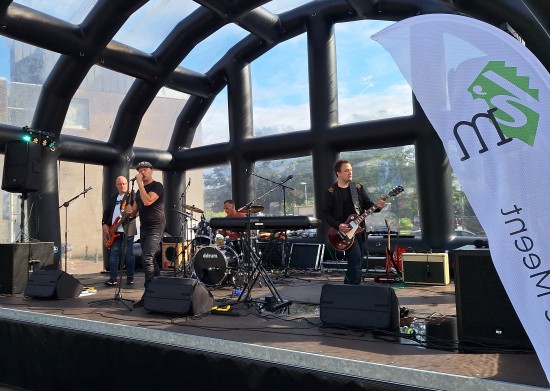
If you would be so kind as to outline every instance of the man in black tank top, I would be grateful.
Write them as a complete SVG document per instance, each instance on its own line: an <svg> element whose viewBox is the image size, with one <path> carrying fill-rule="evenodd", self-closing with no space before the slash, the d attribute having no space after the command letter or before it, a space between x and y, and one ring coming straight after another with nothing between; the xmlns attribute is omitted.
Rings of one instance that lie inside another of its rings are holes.
<svg viewBox="0 0 550 391"><path fill-rule="evenodd" d="M151 163L143 161L136 166L138 173L135 177L138 188L133 213L139 212L140 220L140 240L142 251L142 257L141 259L145 275L145 287L147 290L148 285L153 277L160 274L160 269L154 258L157 251L160 245L165 226L164 199L164 189L161 183L153 180L153 167ZM143 307L143 298L133 305L135 307Z"/></svg>
<svg viewBox="0 0 550 391"><path fill-rule="evenodd" d="M323 213L323 221L340 232L346 232L350 230L349 226L346 222L350 215L361 213L375 204L370 199L361 184L352 182L353 173L351 164L346 160L341 160L335 163L334 169L337 180L327 191L325 195ZM344 257L347 262L347 268L344 283L359 285L362 279L362 260L365 249L365 234L357 234L353 244L349 249L345 251ZM379 212L385 205L385 201L378 201L376 204L377 208L374 212ZM356 210L353 199L352 191L356 192L359 210Z"/></svg>

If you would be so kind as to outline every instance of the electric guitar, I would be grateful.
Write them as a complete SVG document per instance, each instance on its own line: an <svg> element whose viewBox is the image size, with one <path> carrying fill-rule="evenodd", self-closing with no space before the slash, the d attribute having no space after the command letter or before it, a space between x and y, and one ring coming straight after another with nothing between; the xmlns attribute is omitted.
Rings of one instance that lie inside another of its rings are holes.
<svg viewBox="0 0 550 391"><path fill-rule="evenodd" d="M372 214L377 208L376 204L375 204L366 210L360 215L353 214L349 216L345 223L349 225L352 228L347 232L343 232L331 227L328 232L328 242L337 250L344 251L349 249L353 244L357 233L364 231L364 230L360 225L368 215ZM384 201L391 197L396 196L405 190L400 184L392 189L389 193L380 197L379 201Z"/></svg>

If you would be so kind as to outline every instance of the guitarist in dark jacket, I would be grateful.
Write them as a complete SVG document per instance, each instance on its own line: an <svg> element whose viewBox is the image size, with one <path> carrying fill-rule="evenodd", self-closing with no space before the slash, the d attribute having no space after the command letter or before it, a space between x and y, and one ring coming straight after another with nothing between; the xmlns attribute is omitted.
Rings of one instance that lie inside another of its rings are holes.
<svg viewBox="0 0 550 391"><path fill-rule="evenodd" d="M327 191L325 195L323 213L323 219L325 223L337 230L344 233L350 231L350 227L347 221L349 216L361 213L374 205L366 193L362 185L352 181L353 174L351 164L346 160L341 160L335 163L334 168L337 180ZM347 269L344 281L345 284L349 284L360 285L362 277L362 258L365 245L365 236L362 234L357 234L352 246L344 252L344 257L347 262ZM374 211L378 212L385 206L385 202L381 200L376 203L377 209Z"/></svg>
<svg viewBox="0 0 550 391"><path fill-rule="evenodd" d="M118 192L114 194L110 197L108 206L103 213L102 221L104 240L106 246L110 245L109 264L110 279L104 283L109 286L113 286L117 285L117 277L121 255L122 243L124 236L124 226L127 230L125 263L127 278L126 283L129 285L134 283L134 279L135 261L133 249L134 236L137 232L135 218L125 217L124 209L129 200L128 181L124 176L119 176L116 180L116 185Z"/></svg>

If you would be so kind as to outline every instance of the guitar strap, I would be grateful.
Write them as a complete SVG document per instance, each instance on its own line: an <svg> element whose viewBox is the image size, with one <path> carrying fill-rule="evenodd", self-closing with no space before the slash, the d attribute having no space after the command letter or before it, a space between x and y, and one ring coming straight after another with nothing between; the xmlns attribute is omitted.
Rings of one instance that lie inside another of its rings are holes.
<svg viewBox="0 0 550 391"><path fill-rule="evenodd" d="M360 214L360 208L358 192L357 187L359 186L356 182L352 181L350 183L350 188L352 200L354 207L355 210L357 214Z"/></svg>

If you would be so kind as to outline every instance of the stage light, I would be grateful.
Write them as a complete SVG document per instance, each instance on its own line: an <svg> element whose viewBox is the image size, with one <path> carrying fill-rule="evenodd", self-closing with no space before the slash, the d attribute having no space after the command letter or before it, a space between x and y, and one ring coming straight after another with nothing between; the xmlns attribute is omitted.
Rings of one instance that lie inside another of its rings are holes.
<svg viewBox="0 0 550 391"><path fill-rule="evenodd" d="M21 137L22 140L28 143L33 142L31 143L39 144L50 149L51 152L55 151L55 134L50 132L40 130L32 129L27 126L22 128L24 133Z"/></svg>

